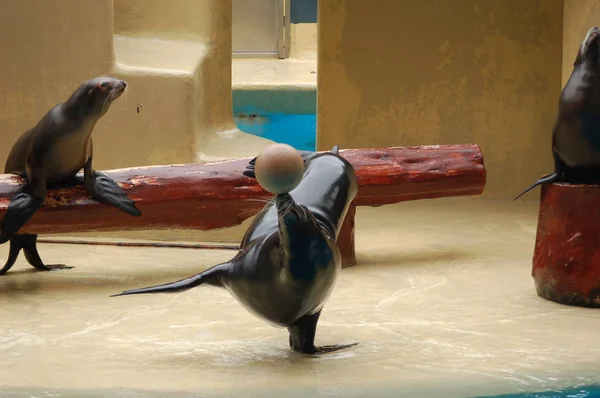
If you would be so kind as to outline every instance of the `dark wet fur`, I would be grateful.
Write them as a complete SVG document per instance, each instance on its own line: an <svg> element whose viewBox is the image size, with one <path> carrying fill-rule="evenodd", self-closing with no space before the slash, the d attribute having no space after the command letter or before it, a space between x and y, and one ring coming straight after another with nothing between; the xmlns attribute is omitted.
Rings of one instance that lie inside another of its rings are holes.
<svg viewBox="0 0 600 398"><path fill-rule="evenodd" d="M52 270L73 268L61 264L47 265L42 262L36 247L37 235L17 233L42 205L48 189L83 184L94 199L105 204L114 206L132 216L140 216L141 213L116 182L101 173L96 172L92 167L92 156L79 168L84 170L84 177L80 178L76 174L79 170L72 171L72 175L53 181L46 181L43 160L49 150L54 150L57 143L71 134L91 133L94 125L87 127L86 121L97 120L108 111L110 106L126 89L126 83L115 79L101 77L86 81L77 88L66 102L57 105L45 114L35 127L26 131L15 143L6 162L5 173L13 173L22 176L26 181L17 191L11 200L1 226L0 243L11 242L8 260L0 271L0 275L5 274L14 264L22 248L27 261L38 270ZM27 167L31 171L31 175L26 174ZM62 170L63 174L68 175L69 171Z"/></svg>
<svg viewBox="0 0 600 398"><path fill-rule="evenodd" d="M571 159L581 158L584 154L574 153L572 149L566 149L558 141L558 135L562 134L562 138L581 139L594 152L600 151L600 30L594 27L588 31L578 51L571 76L561 93L559 104L559 113L553 130L552 141L552 150L554 161L554 172L536 181L512 200L516 200L539 185L560 182L575 184L600 184L600 157L593 159L586 164L573 165L569 166L567 161L561 157L561 153L568 151Z"/></svg>
<svg viewBox="0 0 600 398"><path fill-rule="evenodd" d="M293 350L306 354L323 354L350 347L357 344L323 346L319 347L314 345L317 324L324 304L331 292L341 266L339 251L335 242L347 210L357 191L356 177L352 166L338 155L339 151L336 145L329 154L302 153L306 166L303 179L298 186L288 194L279 194L269 201L260 213L256 216L241 242L241 249L232 260L215 266L197 275L175 282L144 288L128 290L114 296L154 293L171 293L184 291L202 284L206 284L228 289L261 317L277 325L287 327L289 334L289 345ZM244 174L253 178L254 158ZM286 272L284 280L277 276L280 272Z"/></svg>

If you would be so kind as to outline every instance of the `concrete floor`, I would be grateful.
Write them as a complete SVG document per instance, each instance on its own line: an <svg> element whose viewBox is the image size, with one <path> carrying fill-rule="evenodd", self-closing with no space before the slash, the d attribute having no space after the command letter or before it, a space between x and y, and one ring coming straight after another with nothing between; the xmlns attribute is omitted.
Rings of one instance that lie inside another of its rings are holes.
<svg viewBox="0 0 600 398"><path fill-rule="evenodd" d="M600 311L554 304L537 297L530 272L537 217L536 202L499 202L478 198L419 201L377 208L359 208L357 222L357 250L359 265L344 270L334 292L324 310L317 332L317 344L360 342L358 346L339 353L318 358L306 357L288 351L286 331L271 327L244 310L227 292L206 286L180 294L108 298L121 290L161 283L189 276L232 256L234 251L140 248L53 244L40 244L41 256L48 262L65 262L76 267L71 270L45 273L33 272L22 256L8 275L0 277L0 301L3 310L0 335L0 397L183 397L226 396L445 397L467 397L540 390L598 382ZM0 255L6 257L8 245L2 245Z"/></svg>

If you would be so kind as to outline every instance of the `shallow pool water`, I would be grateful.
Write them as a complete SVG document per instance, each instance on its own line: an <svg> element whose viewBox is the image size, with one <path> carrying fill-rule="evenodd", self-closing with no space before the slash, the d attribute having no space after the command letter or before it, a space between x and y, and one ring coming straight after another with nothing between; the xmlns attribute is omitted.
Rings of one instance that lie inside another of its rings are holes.
<svg viewBox="0 0 600 398"><path fill-rule="evenodd" d="M314 151L316 147L316 114L300 114L277 112L270 112L257 108L248 106L234 110L234 119L239 129L245 132L281 143L285 143L290 145L299 150L307 150Z"/></svg>
<svg viewBox="0 0 600 398"><path fill-rule="evenodd" d="M600 398L600 385L593 385L589 386L583 386L575 388L560 390L555 390L540 392L535 392L515 394L499 395L495 396L483 397L480 398Z"/></svg>

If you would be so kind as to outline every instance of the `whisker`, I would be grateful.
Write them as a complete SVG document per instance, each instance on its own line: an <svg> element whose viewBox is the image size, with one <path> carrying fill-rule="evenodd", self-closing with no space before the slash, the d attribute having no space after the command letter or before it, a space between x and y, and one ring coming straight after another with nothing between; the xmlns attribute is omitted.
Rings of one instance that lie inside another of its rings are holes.
<svg viewBox="0 0 600 398"><path fill-rule="evenodd" d="M291 208L289 208L285 210L278 218L278 222L281 222L283 218L284 218L291 212Z"/></svg>
<svg viewBox="0 0 600 398"><path fill-rule="evenodd" d="M269 204L274 202L274 198L271 200L266 202L267 204L256 214L256 218L257 217L270 209L271 209L272 206L266 206ZM262 200L256 199L245 199L248 200L255 200L260 202Z"/></svg>
<svg viewBox="0 0 600 398"><path fill-rule="evenodd" d="M269 203L273 202L273 199L267 200L268 199L254 198L249 198L247 199L243 199L246 201L254 201L268 204Z"/></svg>
<svg viewBox="0 0 600 398"><path fill-rule="evenodd" d="M103 104L102 111L103 115L105 113L112 102L112 98L111 97L112 91L106 98Z"/></svg>
<svg viewBox="0 0 600 398"><path fill-rule="evenodd" d="M256 218L262 216L264 212L265 213L271 208L265 207L261 209L255 216Z"/></svg>
<svg viewBox="0 0 600 398"><path fill-rule="evenodd" d="M283 218L288 215L291 211L294 205L293 201L286 202L287 204L287 208L284 208L278 218L278 222L281 222L282 218Z"/></svg>

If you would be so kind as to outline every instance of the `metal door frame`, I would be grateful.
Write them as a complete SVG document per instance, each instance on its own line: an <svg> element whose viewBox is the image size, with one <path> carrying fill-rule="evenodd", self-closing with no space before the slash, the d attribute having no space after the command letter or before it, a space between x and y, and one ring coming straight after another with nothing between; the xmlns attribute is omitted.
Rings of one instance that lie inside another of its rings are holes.
<svg viewBox="0 0 600 398"><path fill-rule="evenodd" d="M276 17L276 24L278 28L277 45L278 51L232 51L232 58L277 58L282 59L289 58L291 38L290 26L291 22L290 14L291 6L291 0L278 0L275 4L277 10ZM232 24L235 23L232 19Z"/></svg>

